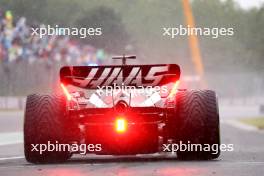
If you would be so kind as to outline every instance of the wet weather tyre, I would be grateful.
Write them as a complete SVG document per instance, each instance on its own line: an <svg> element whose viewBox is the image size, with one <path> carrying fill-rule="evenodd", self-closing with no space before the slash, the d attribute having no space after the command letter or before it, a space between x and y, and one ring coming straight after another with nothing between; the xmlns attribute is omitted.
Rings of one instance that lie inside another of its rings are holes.
<svg viewBox="0 0 264 176"><path fill-rule="evenodd" d="M191 90L189 91L179 91L176 96L176 110L178 126L176 133L176 138L178 143L182 142L182 144L198 144L198 150L193 150L179 151L178 149L177 155L178 159L185 160L209 160L214 159L219 157L220 153L220 140L219 123L219 119L218 104L216 95L214 91L208 90ZM201 146L202 150L199 150Z"/></svg>
<svg viewBox="0 0 264 176"><path fill-rule="evenodd" d="M50 151L44 151L40 154L40 144L48 144L49 141L52 144L60 143L67 144L64 138L65 126L66 106L66 102L64 96L54 95L42 95L34 94L27 97L25 113L24 122L24 151L25 157L28 162L35 163L48 163L61 162L65 161L70 158L70 152L64 151L52 150L52 147L50 145ZM36 151L33 146L38 146Z"/></svg>

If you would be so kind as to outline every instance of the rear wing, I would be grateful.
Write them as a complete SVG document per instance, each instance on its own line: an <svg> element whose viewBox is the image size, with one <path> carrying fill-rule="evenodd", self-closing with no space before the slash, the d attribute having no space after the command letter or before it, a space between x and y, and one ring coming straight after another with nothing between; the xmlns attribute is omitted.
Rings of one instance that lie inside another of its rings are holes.
<svg viewBox="0 0 264 176"><path fill-rule="evenodd" d="M90 89L96 89L100 87L107 86L116 86L114 85L123 86L136 86L134 87L161 86L167 84L171 82L176 82L180 77L180 69L178 65L174 64L161 64L157 65L118 65L96 66L68 66L60 68L60 81L65 85L72 85L83 88Z"/></svg>

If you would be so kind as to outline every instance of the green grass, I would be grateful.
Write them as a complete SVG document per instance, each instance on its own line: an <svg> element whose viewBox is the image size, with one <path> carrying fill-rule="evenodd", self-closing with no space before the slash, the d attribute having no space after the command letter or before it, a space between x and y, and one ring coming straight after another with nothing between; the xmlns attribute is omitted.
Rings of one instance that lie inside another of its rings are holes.
<svg viewBox="0 0 264 176"><path fill-rule="evenodd" d="M240 121L246 124L254 126L258 128L259 129L260 129L264 130L264 117L259 117L257 118L249 118L241 119Z"/></svg>

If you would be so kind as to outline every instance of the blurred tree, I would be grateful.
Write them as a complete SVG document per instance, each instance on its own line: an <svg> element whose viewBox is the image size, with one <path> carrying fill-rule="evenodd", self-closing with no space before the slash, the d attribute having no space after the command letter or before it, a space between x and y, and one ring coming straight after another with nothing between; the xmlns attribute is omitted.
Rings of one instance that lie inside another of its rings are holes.
<svg viewBox="0 0 264 176"><path fill-rule="evenodd" d="M122 22L122 18L112 9L108 7L102 6L100 6L86 12L78 19L77 19L75 23L77 27L81 28L82 27L91 28L89 27L98 28L102 28L102 35L100 36L91 36L84 39L81 39L82 43L84 41L88 43L89 44L93 43L92 44L99 48L103 48L111 52L116 53L124 52L125 50L126 45L130 43L129 40L129 36Z"/></svg>
<svg viewBox="0 0 264 176"><path fill-rule="evenodd" d="M10 10L14 12L14 14L15 18L20 17L22 16L27 17L28 21L34 22L44 18L43 17L44 13L45 13L47 4L47 0L36 1L34 0L24 0L14 1L4 0L0 2L0 7L2 7L6 10Z"/></svg>
<svg viewBox="0 0 264 176"><path fill-rule="evenodd" d="M197 25L201 27L211 27L209 28L217 27L219 28L224 27L228 28L230 27L234 28L234 36L221 36L217 39L213 39L210 37L200 37L203 57L208 71L220 71L227 70L225 71L247 70L256 70L263 69L264 61L259 59L262 50L264 45L262 38L263 40L264 33L261 27L264 23L263 15L261 15L261 9L244 10L232 0L223 1L219 0L196 0L192 2ZM216 70L215 65L219 66ZM218 54L220 50L222 54Z"/></svg>
<svg viewBox="0 0 264 176"><path fill-rule="evenodd" d="M116 53L120 53L126 48L127 44L132 45L138 55L144 57L146 61L150 59L156 62L171 62L171 60L187 67L191 65L187 42L187 36L178 36L174 39L167 38L162 36L162 27L177 27L183 23L182 0L168 0L164 1L156 0L148 0L144 1L136 0L132 1L128 0L108 0L107 2L102 0L43 0L39 1L33 0L19 0L15 1L7 0L0 0L0 8L4 10L11 10L15 19L20 16L25 16L30 24L34 22L49 24L57 24L65 26L80 27L102 27L103 31L103 35L99 37L88 37L84 40L79 40ZM192 0L192 7L197 26L204 27L233 27L235 32L234 36L224 36L214 39L204 36L200 36L201 50L206 69L212 71L233 70L241 67L252 70L263 69L264 65L264 7L246 10L241 8L234 0ZM214 65L218 65L217 70Z"/></svg>

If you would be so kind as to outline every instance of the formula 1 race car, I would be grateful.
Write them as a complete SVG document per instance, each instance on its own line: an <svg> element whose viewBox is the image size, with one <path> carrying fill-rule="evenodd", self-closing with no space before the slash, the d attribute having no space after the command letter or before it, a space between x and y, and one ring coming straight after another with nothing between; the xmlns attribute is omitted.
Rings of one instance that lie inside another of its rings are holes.
<svg viewBox="0 0 264 176"><path fill-rule="evenodd" d="M85 146L85 153L92 153L100 155L131 155L169 152L176 153L177 158L184 160L208 160L217 158L220 154L219 117L217 99L215 92L210 90L191 90L179 89L180 69L178 65L174 64L140 65L126 65L126 59L135 59L135 56L125 56L114 57L114 59L122 59L122 65L91 66L66 66L61 68L60 75L61 94L52 94L48 95L32 94L27 97L24 124L24 149L26 161L34 163L60 162L68 160L74 153L80 153ZM183 144L187 145L194 144L207 145L207 150L187 150L177 150L173 144ZM211 147L217 149L212 152ZM65 149L70 145L70 150Z"/></svg>

